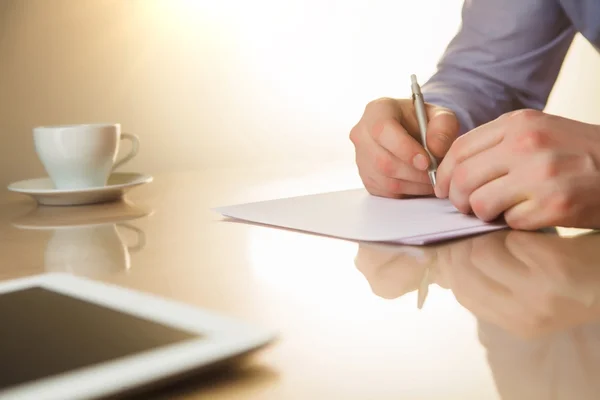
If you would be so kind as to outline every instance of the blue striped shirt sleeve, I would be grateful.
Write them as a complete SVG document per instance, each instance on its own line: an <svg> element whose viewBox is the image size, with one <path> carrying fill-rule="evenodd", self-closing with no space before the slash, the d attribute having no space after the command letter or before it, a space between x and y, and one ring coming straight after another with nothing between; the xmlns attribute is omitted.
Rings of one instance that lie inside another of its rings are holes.
<svg viewBox="0 0 600 400"><path fill-rule="evenodd" d="M447 107L455 112L459 120L462 134L507 112L523 108L544 109L565 57L576 32L559 3L553 0L466 0L462 9L462 22L456 35L451 41L438 63L436 73L423 85L422 92L427 102Z"/></svg>

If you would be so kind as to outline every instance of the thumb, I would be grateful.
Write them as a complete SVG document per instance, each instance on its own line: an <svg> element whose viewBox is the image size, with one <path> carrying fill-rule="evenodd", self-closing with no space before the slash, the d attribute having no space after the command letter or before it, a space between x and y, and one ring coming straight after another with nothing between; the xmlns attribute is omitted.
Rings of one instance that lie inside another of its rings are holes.
<svg viewBox="0 0 600 400"><path fill-rule="evenodd" d="M427 110L429 120L427 130L427 145L432 154L439 159L443 158L450 148L452 144L458 136L459 130L459 122L456 116L451 110L441 107L433 106Z"/></svg>

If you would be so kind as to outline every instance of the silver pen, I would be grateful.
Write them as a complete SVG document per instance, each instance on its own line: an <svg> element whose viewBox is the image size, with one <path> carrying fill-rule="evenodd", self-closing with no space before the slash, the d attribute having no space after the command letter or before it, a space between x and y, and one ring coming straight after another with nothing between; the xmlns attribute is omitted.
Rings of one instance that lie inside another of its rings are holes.
<svg viewBox="0 0 600 400"><path fill-rule="evenodd" d="M416 75L412 74L411 77L412 98L415 109L421 137L421 143L425 149L430 159L430 164L428 169L428 173L431 183L435 188L436 182L436 173L438 165L436 160L429 150L427 146L426 134L427 130L427 117L424 99L423 98L420 87L417 81Z"/></svg>

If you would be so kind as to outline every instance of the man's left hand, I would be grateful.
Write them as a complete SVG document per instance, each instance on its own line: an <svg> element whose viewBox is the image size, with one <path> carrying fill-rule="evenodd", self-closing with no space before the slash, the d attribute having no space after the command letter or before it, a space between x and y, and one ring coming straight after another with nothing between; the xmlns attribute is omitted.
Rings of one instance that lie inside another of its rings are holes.
<svg viewBox="0 0 600 400"><path fill-rule="evenodd" d="M514 229L532 230L552 226L587 228L600 228L600 171L598 167L600 159L600 126L580 122L532 110L518 110L504 115L463 135L455 141L438 168L435 194L442 199L448 197L457 209L464 213L473 213L483 221L491 221L503 216L507 224Z"/></svg>

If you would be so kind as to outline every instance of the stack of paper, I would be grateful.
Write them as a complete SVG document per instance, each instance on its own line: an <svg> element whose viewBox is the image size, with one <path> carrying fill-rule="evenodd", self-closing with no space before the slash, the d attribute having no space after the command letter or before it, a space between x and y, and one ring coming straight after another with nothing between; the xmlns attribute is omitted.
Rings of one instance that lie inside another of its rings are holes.
<svg viewBox="0 0 600 400"><path fill-rule="evenodd" d="M225 216L240 220L351 240L377 242L386 242L416 245L424 244L506 228L504 223L486 223L473 216L461 214L448 200L433 197L423 198L397 199L383 198L370 195L365 189L349 190L256 202L215 208L215 210Z"/></svg>

